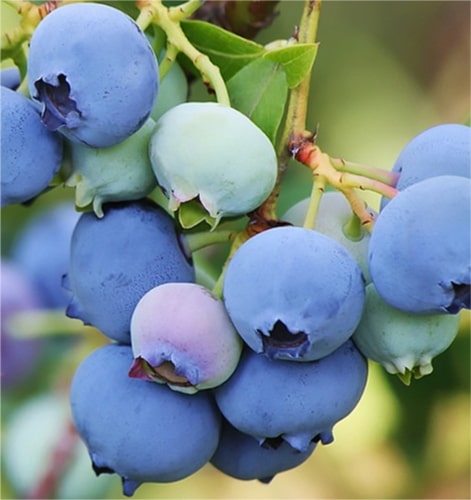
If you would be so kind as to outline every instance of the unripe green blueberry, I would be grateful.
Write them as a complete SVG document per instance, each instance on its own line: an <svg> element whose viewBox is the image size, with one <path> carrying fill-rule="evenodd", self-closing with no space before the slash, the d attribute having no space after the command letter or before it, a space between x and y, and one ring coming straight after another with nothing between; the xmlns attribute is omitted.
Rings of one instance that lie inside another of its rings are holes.
<svg viewBox="0 0 471 500"><path fill-rule="evenodd" d="M366 287L366 298L363 316L352 338L364 356L381 364L389 373L398 375L406 384L410 383L411 376L419 378L433 372L432 359L449 347L457 334L459 322L459 315L441 314L415 314L399 310L392 307L381 298L372 283Z"/></svg>
<svg viewBox="0 0 471 500"><path fill-rule="evenodd" d="M174 63L166 75L161 80L159 89L159 93L151 113L151 117L156 121L167 111L175 106L185 102L188 96L188 82L185 74L181 66L176 61Z"/></svg>
<svg viewBox="0 0 471 500"><path fill-rule="evenodd" d="M150 145L150 157L157 180L169 199L169 208L174 211L178 209L181 203L198 198L201 204L217 224L222 217L240 216L253 210L263 203L273 189L277 174L277 157L273 146L268 138L247 116L228 106L212 102L187 102L174 107L165 113L158 121Z"/></svg>
<svg viewBox="0 0 471 500"><path fill-rule="evenodd" d="M150 290L139 301L134 311L131 321L131 343L135 360L129 372L131 377L167 384L171 389L181 392L191 394L199 390L212 388L222 384L231 376L238 364L242 349L242 341L231 322L222 301L201 285L193 283L165 283Z"/></svg>
<svg viewBox="0 0 471 500"><path fill-rule="evenodd" d="M148 157L148 146L156 122L149 118L139 130L127 139L115 146L104 148L94 148L78 143L70 143L72 168L72 172L65 185L76 188L75 199L77 207L85 207L92 203L95 214L100 218L104 215L102 205L107 202L126 201L141 199L147 195L158 185Z"/></svg>

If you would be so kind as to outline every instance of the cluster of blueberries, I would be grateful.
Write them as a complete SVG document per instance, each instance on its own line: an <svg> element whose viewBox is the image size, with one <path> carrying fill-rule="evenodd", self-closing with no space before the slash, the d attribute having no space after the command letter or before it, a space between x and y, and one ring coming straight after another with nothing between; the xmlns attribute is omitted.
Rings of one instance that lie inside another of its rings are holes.
<svg viewBox="0 0 471 500"><path fill-rule="evenodd" d="M419 377L432 372L431 360L450 345L458 329L459 311L470 308L470 198L471 128L456 124L438 125L419 134L402 151L392 169L398 173L397 196L383 201L372 232L353 239L343 229L353 214L341 192L326 192L322 198L315 230L302 227L308 200L294 206L281 218L289 224L262 231L240 245L225 268L221 298L198 282L190 250L173 216L186 202L197 201L214 229L223 218L243 216L258 207L272 191L277 177L277 158L271 141L245 116L231 107L215 103L181 103L162 112L157 58L147 38L134 21L118 9L103 4L79 3L61 7L44 18L32 35L28 57L29 99L15 90L17 83L10 73L2 75L2 206L29 202L57 183L75 187L75 207L62 206L30 228L14 250L19 266L43 288L54 272L32 258L35 241L49 238L45 229L65 236L67 255L49 261L66 269L61 284L70 298L65 306L62 290L42 290L41 296L60 294L45 307L65 307L66 314L98 329L110 341L87 356L76 370L69 393L74 426L87 446L96 473L114 472L122 478L124 495L131 496L143 482L173 482L194 473L208 463L234 478L268 482L277 474L305 462L319 443L333 442L333 426L353 411L364 392L368 374L368 359L382 364L388 372ZM5 312L40 307L16 278L17 296ZM158 185L168 200L166 209L147 197ZM2 261L2 275L13 276Z"/></svg>

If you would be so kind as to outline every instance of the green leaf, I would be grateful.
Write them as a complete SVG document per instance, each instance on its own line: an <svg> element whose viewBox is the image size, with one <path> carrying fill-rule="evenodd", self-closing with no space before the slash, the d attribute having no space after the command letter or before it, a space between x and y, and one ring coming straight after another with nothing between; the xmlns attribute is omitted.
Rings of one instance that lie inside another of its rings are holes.
<svg viewBox="0 0 471 500"><path fill-rule="evenodd" d="M207 55L214 64L218 66L225 81L230 78L243 67L264 54L265 50L263 46L239 36L217 26L203 21L189 20L181 21L181 26L185 34L192 44L201 52Z"/></svg>
<svg viewBox="0 0 471 500"><path fill-rule="evenodd" d="M280 64L266 59L257 59L246 66L237 73L227 82L227 86L232 106L246 115L275 143L277 131L281 122L283 115L288 93L288 86L285 72Z"/></svg>
<svg viewBox="0 0 471 500"><path fill-rule="evenodd" d="M212 217L208 213L198 200L194 199L195 200L190 200L181 204L178 209L178 219L183 229L190 229L194 227L203 222L209 224L212 229L217 225L217 221Z"/></svg>
<svg viewBox="0 0 471 500"><path fill-rule="evenodd" d="M292 45L281 48L268 51L262 56L266 59L281 64L286 72L287 80L289 88L295 88L311 71L317 54L318 46L317 42L310 44L300 44Z"/></svg>

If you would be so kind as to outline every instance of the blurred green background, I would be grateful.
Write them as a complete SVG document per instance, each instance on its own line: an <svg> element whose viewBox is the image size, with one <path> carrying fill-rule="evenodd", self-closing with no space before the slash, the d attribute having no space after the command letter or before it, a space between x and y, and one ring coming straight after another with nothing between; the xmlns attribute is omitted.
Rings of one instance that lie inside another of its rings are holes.
<svg viewBox="0 0 471 500"><path fill-rule="evenodd" d="M357 162L390 169L403 146L417 133L437 123L468 121L470 112L470 3L447 1L325 1L322 7L318 36L320 46L313 73L308 127L319 126L318 145L329 154ZM296 469L279 475L268 486L254 481L245 482L226 477L209 465L190 478L172 484L144 485L136 491L135 498L247 498L320 498L324 499L411 498L470 499L470 314L463 314L462 328L452 346L435 360L433 373L407 387L373 363L365 394L354 412L334 428L334 444L319 447L308 461ZM52 459L51 450L61 437L60 426L67 413L67 385L75 364L94 344L52 338L50 353L46 356L36 377L13 393L2 390L2 498L24 498L14 486L35 479L36 470ZM57 498L122 498L119 480L115 477L95 479L82 448L71 473L65 470L63 483ZM5 207L1 214L2 256L8 256L11 243L26 221L35 213L63 199L73 200L73 191L60 186L27 206ZM256 37L262 43L290 37L299 21L303 4L296 0L284 0L278 5L279 14L271 25ZM303 167L291 165L284 185L279 205L280 214L296 201L309 195L310 175ZM16 22L15 13L2 1L2 33ZM189 99L205 99L201 89L196 85ZM374 195L366 195L367 201L375 208L379 199ZM13 448L7 442L10 435L16 435Z"/></svg>

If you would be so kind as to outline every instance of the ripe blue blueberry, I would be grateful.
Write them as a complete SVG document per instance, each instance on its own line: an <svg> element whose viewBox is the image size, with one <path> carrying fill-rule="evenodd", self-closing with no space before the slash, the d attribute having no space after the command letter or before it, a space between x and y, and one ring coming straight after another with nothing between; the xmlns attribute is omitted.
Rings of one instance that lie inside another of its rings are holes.
<svg viewBox="0 0 471 500"><path fill-rule="evenodd" d="M399 155L393 167L393 171L399 173L399 177L396 187L401 190L426 178L439 175L455 175L470 178L471 174L471 128L465 125L448 123L435 126L428 129L415 136L404 148Z"/></svg>
<svg viewBox="0 0 471 500"><path fill-rule="evenodd" d="M0 85L8 88L13 90L17 89L21 82L20 73L16 65L11 67L7 67L0 70Z"/></svg>
<svg viewBox="0 0 471 500"><path fill-rule="evenodd" d="M285 441L281 439L269 439L262 445L253 437L237 430L228 421L224 420L220 439L218 447L210 462L220 471L232 477L243 480L251 480L256 479L264 483L268 483L278 474L298 466L307 460L312 454L317 444L315 441L311 442L305 451L296 450Z"/></svg>
<svg viewBox="0 0 471 500"><path fill-rule="evenodd" d="M122 478L124 495L131 496L143 482L169 482L181 479L197 471L207 463L216 450L220 434L221 418L211 394L205 391L192 395L181 394L163 385L130 378L127 374L133 358L131 347L126 345L108 344L92 352L80 364L73 378L70 391L70 403L74 422L78 432L87 446L96 473L116 473Z"/></svg>
<svg viewBox="0 0 471 500"><path fill-rule="evenodd" d="M1 118L1 206L26 202L34 198L48 188L54 177L59 171L62 160L63 147L61 136L46 129L41 122L39 114L32 102L22 95L6 87L1 86L1 103L2 107Z"/></svg>
<svg viewBox="0 0 471 500"><path fill-rule="evenodd" d="M134 310L131 321L131 342L135 360L130 371L131 376L167 384L171 388L180 392L193 393L199 390L215 387L227 380L236 368L242 349L242 341L232 325L222 302L207 289L195 283L165 283L150 290L141 298Z"/></svg>
<svg viewBox="0 0 471 500"><path fill-rule="evenodd" d="M435 176L416 183L399 192L383 209L377 219L370 239L369 250L369 267L372 280L380 296L392 306L398 309L414 313L456 313L463 308L470 308L471 250L471 179L459 176Z"/></svg>
<svg viewBox="0 0 471 500"><path fill-rule="evenodd" d="M60 308L65 309L70 299L69 295L62 285L63 275L67 273L69 268L69 257L72 234L80 215L74 208L73 203L67 202L62 202L36 213L21 230L12 246L12 258L22 269L33 283L40 293L45 306L49 308Z"/></svg>
<svg viewBox="0 0 471 500"><path fill-rule="evenodd" d="M348 415L357 405L365 387L368 369L366 359L349 339L331 354L319 360L302 363L280 360L272 360L249 349L245 351L235 372L229 380L214 390L217 404L225 418L237 429L258 439L261 444L269 444L274 440L284 440L297 450L304 452L310 448L312 442L320 442L327 444L333 441L333 428L336 423Z"/></svg>
<svg viewBox="0 0 471 500"><path fill-rule="evenodd" d="M154 53L146 37L133 19L116 8L96 3L78 3L60 7L48 14L36 28L31 38L28 59L28 77L30 96L41 104L43 121L49 130L58 130L71 139L93 147L105 147L114 145L122 141L138 130L150 115L158 92L158 64Z"/></svg>
<svg viewBox="0 0 471 500"><path fill-rule="evenodd" d="M440 175L454 175L471 178L471 127L461 124L447 123L434 126L423 131L414 137L403 149L397 158L392 170L400 175L395 187L401 191L409 186L427 178ZM389 202L388 198L381 198L381 209Z"/></svg>
<svg viewBox="0 0 471 500"><path fill-rule="evenodd" d="M314 229L330 237L345 247L357 261L363 273L366 283L370 282L368 266L368 254L369 232L360 227L352 228L353 212L348 202L343 194L337 191L326 191L322 197L319 206ZM302 226L309 206L309 199L303 199L291 207L281 218L282 220L290 223L296 226ZM375 214L373 210L369 209L370 213Z"/></svg>
<svg viewBox="0 0 471 500"><path fill-rule="evenodd" d="M138 302L145 293L159 284L170 282L190 282L194 280L194 270L183 251L172 219L166 212L151 201L142 200L133 202L109 204L104 206L104 217L100 218L89 212L82 214L72 236L69 273L64 283L72 292L73 298L67 309L67 314L97 328L110 338L125 343L130 343L130 325L132 313Z"/></svg>
<svg viewBox="0 0 471 500"><path fill-rule="evenodd" d="M272 358L300 361L308 361L321 358L331 353L351 336L361 317L364 300L364 281L360 268L351 254L341 245L329 237L313 230L291 226L285 226L266 230L249 239L237 250L228 265L223 286L224 301L229 314L238 332L249 346L257 353L263 353Z"/></svg>

